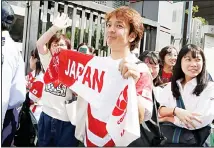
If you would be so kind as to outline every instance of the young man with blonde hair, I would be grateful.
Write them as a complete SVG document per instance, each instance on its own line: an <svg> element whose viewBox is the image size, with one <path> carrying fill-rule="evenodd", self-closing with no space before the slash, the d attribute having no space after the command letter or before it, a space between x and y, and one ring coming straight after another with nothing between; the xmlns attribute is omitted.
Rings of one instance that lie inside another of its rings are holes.
<svg viewBox="0 0 214 148"><path fill-rule="evenodd" d="M135 64L139 61L136 57L132 52L138 45L142 37L144 31L142 18L138 12L128 7L124 6L118 8L111 12L106 15L106 20L107 32L106 36L108 45L111 49L111 54L108 58L115 61L121 61L118 68L122 75L124 79L128 79L129 77L133 77L135 81L138 99L139 122L141 123L151 118L153 102L152 104L152 78L148 68L145 64ZM86 147L91 146L117 146L110 135L108 133L106 128L106 124L110 115L112 115L108 112L104 112L98 111L92 106L88 103L87 112L86 128L85 133L84 144ZM114 99L113 97L108 99Z"/></svg>

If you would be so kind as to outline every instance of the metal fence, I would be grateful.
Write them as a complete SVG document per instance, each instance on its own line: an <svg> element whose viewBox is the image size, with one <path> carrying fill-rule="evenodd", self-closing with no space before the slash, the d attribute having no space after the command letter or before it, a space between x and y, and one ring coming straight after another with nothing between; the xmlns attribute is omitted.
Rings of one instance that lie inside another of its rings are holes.
<svg viewBox="0 0 214 148"><path fill-rule="evenodd" d="M67 2L47 1L27 1L26 11L24 24L23 41L23 55L26 65L26 73L29 69L28 65L29 61L29 52L36 48L36 41L48 28L52 26L52 23L57 14L62 12L66 13L72 22L71 26L61 31L70 39L72 48L76 48L80 43L85 42L90 46L94 47L98 56L105 56L109 55L110 51L106 44L105 31L106 31L104 18L106 12L113 10L113 8L102 6L94 2L90 1L71 1Z"/></svg>
<svg viewBox="0 0 214 148"><path fill-rule="evenodd" d="M61 32L65 34L70 38L72 47L75 49L80 43L85 42L90 46L94 47L97 55L100 56L108 56L110 53L110 49L106 45L106 37L105 39L106 28L104 19L105 13L115 9L104 5L99 4L92 1L68 1L64 2L54 1L27 1L25 16L23 36L23 56L25 61L26 67L26 74L29 70L29 59L31 50L36 49L36 42L41 35L50 27L52 26L52 23L57 14L62 12L66 13L72 22L71 26ZM154 50L158 48L158 44L159 32L160 24L154 21L145 18L143 20L145 26L144 37L141 41L137 53L138 55L145 50Z"/></svg>

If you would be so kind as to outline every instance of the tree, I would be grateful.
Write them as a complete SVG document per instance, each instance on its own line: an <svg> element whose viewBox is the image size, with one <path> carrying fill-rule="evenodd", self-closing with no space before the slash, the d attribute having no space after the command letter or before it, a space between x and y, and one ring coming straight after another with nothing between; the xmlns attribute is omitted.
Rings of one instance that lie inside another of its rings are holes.
<svg viewBox="0 0 214 148"><path fill-rule="evenodd" d="M201 21L203 25L207 25L208 23L208 22L205 18L201 17L195 17L195 15L198 11L199 13L199 7L200 6L196 5L194 7L193 5L192 14L192 18L196 18L200 20ZM187 15L189 11L187 10L189 9L185 10L185 12Z"/></svg>
<svg viewBox="0 0 214 148"><path fill-rule="evenodd" d="M101 29L100 34L100 38L98 44L98 49L95 50L101 49L102 50L103 50L107 52L108 48L107 46L103 46L104 38L104 31L105 30ZM75 29L74 47L72 48L77 48L80 43L79 44L80 40L80 33L81 29L77 27ZM96 42L97 28L95 28L94 33L93 35L92 33L91 42L91 46L95 48ZM87 29L84 29L84 31L83 42L88 43L88 36L89 32L88 34ZM66 32L66 38L67 36L70 40L71 38L71 32L69 31Z"/></svg>
<svg viewBox="0 0 214 148"><path fill-rule="evenodd" d="M101 30L100 33L100 38L98 44L98 49L95 50L101 49L101 50L105 48L103 48L104 36L104 30ZM92 44L91 45L95 48L96 43L96 39L97 29L97 27L94 32L94 35L92 37ZM104 45L104 47L105 47L105 46Z"/></svg>

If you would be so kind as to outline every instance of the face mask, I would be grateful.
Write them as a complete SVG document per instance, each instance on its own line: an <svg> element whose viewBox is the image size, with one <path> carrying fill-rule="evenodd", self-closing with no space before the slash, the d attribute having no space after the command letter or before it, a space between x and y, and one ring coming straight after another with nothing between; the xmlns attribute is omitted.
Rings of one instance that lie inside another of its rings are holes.
<svg viewBox="0 0 214 148"><path fill-rule="evenodd" d="M79 52L84 53L86 54L88 49L84 47L81 47L79 50Z"/></svg>

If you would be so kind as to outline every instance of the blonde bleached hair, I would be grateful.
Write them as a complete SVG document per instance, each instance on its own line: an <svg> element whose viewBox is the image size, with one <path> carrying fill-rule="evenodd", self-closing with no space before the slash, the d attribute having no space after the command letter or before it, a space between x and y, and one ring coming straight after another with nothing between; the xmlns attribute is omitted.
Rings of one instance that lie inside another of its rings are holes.
<svg viewBox="0 0 214 148"><path fill-rule="evenodd" d="M130 43L130 51L131 51L138 47L138 44L139 42L142 38L144 30L143 21L141 15L135 10L131 8L126 6L121 6L123 7L120 7L111 12L106 14L105 18L106 22L108 22L112 16L116 16L117 18L121 18L125 20L129 23L130 27L130 33L129 31L130 35L132 32L135 33L136 37L135 40Z"/></svg>

